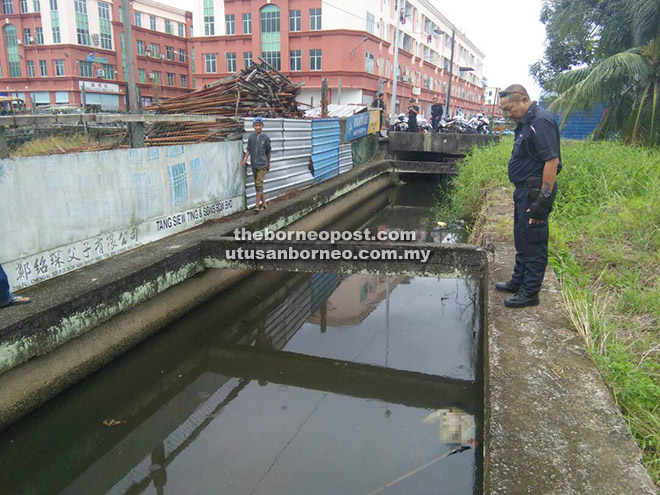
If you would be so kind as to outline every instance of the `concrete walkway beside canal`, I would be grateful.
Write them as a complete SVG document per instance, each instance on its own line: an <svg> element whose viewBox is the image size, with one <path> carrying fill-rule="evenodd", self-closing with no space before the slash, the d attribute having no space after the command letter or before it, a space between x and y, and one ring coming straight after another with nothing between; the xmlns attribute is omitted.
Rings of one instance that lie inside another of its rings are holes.
<svg viewBox="0 0 660 495"><path fill-rule="evenodd" d="M512 236L512 204L506 193L497 191L485 215L485 221L477 233L481 244L495 249L489 260L489 275L486 373L485 493L492 495L532 494L537 495L637 495L658 493L641 463L641 453L596 366L564 314L558 280L551 268L546 271L540 306L515 310L504 307L503 301L508 295L494 290L495 282L509 280L515 253Z"/></svg>

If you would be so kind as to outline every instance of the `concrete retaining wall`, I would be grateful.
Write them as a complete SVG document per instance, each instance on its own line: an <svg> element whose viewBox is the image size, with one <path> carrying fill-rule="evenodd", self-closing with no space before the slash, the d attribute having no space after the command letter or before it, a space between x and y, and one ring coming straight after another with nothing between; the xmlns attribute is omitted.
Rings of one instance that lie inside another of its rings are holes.
<svg viewBox="0 0 660 495"><path fill-rule="evenodd" d="M0 238L0 261L8 275L13 289L17 290L201 224L245 209L245 174L240 164L242 152L240 141L206 144L31 157L2 160L0 164L0 196L6 206L3 217L3 234Z"/></svg>

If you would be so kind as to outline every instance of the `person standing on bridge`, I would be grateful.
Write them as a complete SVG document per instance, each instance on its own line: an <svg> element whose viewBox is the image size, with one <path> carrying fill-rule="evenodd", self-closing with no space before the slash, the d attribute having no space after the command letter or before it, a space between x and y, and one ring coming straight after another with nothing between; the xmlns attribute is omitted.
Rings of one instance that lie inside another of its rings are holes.
<svg viewBox="0 0 660 495"><path fill-rule="evenodd" d="M432 121L432 127L434 132L438 132L438 128L443 114L443 107L439 100L437 95L434 95L432 99L431 113Z"/></svg>
<svg viewBox="0 0 660 495"><path fill-rule="evenodd" d="M376 98L372 102L371 107L375 109L380 109L380 127L381 129L385 127L384 117L386 113L386 108L384 98L384 93L378 93Z"/></svg>
<svg viewBox="0 0 660 495"><path fill-rule="evenodd" d="M31 303L32 302L30 298L22 296L18 296L11 293L9 285L8 278L4 270L0 264L0 308Z"/></svg>
<svg viewBox="0 0 660 495"><path fill-rule="evenodd" d="M251 166L255 184L256 196L256 202L254 211L258 213L263 209L267 208L264 192L264 181L266 172L270 171L271 151L271 143L270 139L263 131L264 124L262 118L258 116L253 119L253 127L255 131L248 136L247 147L242 163L243 167L246 167L248 158L250 158Z"/></svg>
<svg viewBox="0 0 660 495"><path fill-rule="evenodd" d="M417 122L417 116L420 110L416 103L415 98L410 98L410 101L408 109L408 121L407 123L408 127L407 132L412 132L419 133L419 128Z"/></svg>
<svg viewBox="0 0 660 495"><path fill-rule="evenodd" d="M523 86L516 84L499 93L501 100L500 105L506 116L517 122L514 145L508 167L508 177L515 186L513 195L514 205L514 236L516 253L512 278L507 282L498 282L495 287L498 291L516 293L512 296L503 302L507 307L516 308L539 305L538 295L542 284L548 259L548 239L549 235L548 220L557 191L556 176L561 170L560 140L559 129L552 115L530 100L528 93Z"/></svg>

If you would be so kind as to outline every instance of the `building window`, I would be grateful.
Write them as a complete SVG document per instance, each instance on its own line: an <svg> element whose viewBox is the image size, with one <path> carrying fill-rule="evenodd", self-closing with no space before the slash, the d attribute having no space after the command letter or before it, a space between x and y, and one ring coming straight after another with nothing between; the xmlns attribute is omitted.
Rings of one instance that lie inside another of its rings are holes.
<svg viewBox="0 0 660 495"><path fill-rule="evenodd" d="M183 88L187 88L188 86L187 79L187 75L180 75L180 79L181 87Z"/></svg>
<svg viewBox="0 0 660 495"><path fill-rule="evenodd" d="M289 10L289 22L290 20L289 31L292 32L296 32L301 31L301 10Z"/></svg>
<svg viewBox="0 0 660 495"><path fill-rule="evenodd" d="M16 28L11 24L6 24L3 29L4 31L5 44L8 62L9 72L9 77L21 77L20 57L18 52L18 48L16 32Z"/></svg>
<svg viewBox="0 0 660 495"><path fill-rule="evenodd" d="M166 46L166 56L167 60L174 60L174 51L173 47L169 46Z"/></svg>
<svg viewBox="0 0 660 495"><path fill-rule="evenodd" d="M159 58L160 54L159 48L159 44L155 43L151 43L150 45L151 57L155 58Z"/></svg>
<svg viewBox="0 0 660 495"><path fill-rule="evenodd" d="M3 13L6 14L13 14L13 0L2 0Z"/></svg>
<svg viewBox="0 0 660 495"><path fill-rule="evenodd" d="M77 40L78 44L90 46L91 42L90 39L86 0L74 0L75 19L76 25Z"/></svg>
<svg viewBox="0 0 660 495"><path fill-rule="evenodd" d="M217 71L217 58L216 54L204 54L205 61L205 65L206 73L216 73Z"/></svg>
<svg viewBox="0 0 660 495"><path fill-rule="evenodd" d="M146 70L144 69L138 69L138 82L141 83L146 83Z"/></svg>
<svg viewBox="0 0 660 495"><path fill-rule="evenodd" d="M35 13L41 12L40 11L41 9L40 4L40 0L33 0L33 8Z"/></svg>
<svg viewBox="0 0 660 495"><path fill-rule="evenodd" d="M204 0L203 6L204 22L205 35L210 36L215 35L214 18L214 11L213 0Z"/></svg>
<svg viewBox="0 0 660 495"><path fill-rule="evenodd" d="M107 64L102 64L103 69L103 74L104 79L111 80L115 80L115 65Z"/></svg>
<svg viewBox="0 0 660 495"><path fill-rule="evenodd" d="M56 44L61 43L61 37L59 23L59 17L57 0L50 0L50 11L51 20L53 43Z"/></svg>
<svg viewBox="0 0 660 495"><path fill-rule="evenodd" d="M79 63L80 76L83 77L92 78L93 76L93 64L90 62L81 60Z"/></svg>
<svg viewBox="0 0 660 495"><path fill-rule="evenodd" d="M164 22L165 28L165 32L168 34L173 34L172 24L170 20L169 19L165 19Z"/></svg>
<svg viewBox="0 0 660 495"><path fill-rule="evenodd" d="M110 13L111 9L110 4L105 2L98 2L100 33L99 39L101 47L110 50L112 49L112 34L111 17Z"/></svg>
<svg viewBox="0 0 660 495"><path fill-rule="evenodd" d="M31 30L28 28L24 28L23 31L23 41L24 45L29 45L31 44L33 40L31 34Z"/></svg>
<svg viewBox="0 0 660 495"><path fill-rule="evenodd" d="M310 51L310 70L315 71L320 71L321 69L321 49L313 49L311 50Z"/></svg>
<svg viewBox="0 0 660 495"><path fill-rule="evenodd" d="M27 73L28 77L35 77L35 72L34 61L27 61Z"/></svg>
<svg viewBox="0 0 660 495"><path fill-rule="evenodd" d="M365 55L365 71L368 73L373 73L375 72L374 61L374 56L371 52L366 52Z"/></svg>
<svg viewBox="0 0 660 495"><path fill-rule="evenodd" d="M143 56L145 53L145 45L144 41L140 40L136 40L136 51L137 55L139 55Z"/></svg>
<svg viewBox="0 0 660 495"><path fill-rule="evenodd" d="M157 18L154 16L150 16L150 29L155 31L156 29L157 31Z"/></svg>
<svg viewBox="0 0 660 495"><path fill-rule="evenodd" d="M138 27L141 27L141 13L136 11L134 13L134 25Z"/></svg>
<svg viewBox="0 0 660 495"><path fill-rule="evenodd" d="M173 73L167 73L167 85L170 86L174 86L175 82L174 84L175 74Z"/></svg>
<svg viewBox="0 0 660 495"><path fill-rule="evenodd" d="M55 59L54 62L55 76L63 76L65 75L65 71L64 60L62 59Z"/></svg>
<svg viewBox="0 0 660 495"><path fill-rule="evenodd" d="M322 8L316 8L314 9L310 9L310 30L322 30Z"/></svg>
<svg viewBox="0 0 660 495"><path fill-rule="evenodd" d="M20 0L20 7L21 13L28 13L28 4L27 0Z"/></svg>
<svg viewBox="0 0 660 495"><path fill-rule="evenodd" d="M179 62L185 63L186 61L186 53L185 49L179 49Z"/></svg>
<svg viewBox="0 0 660 495"><path fill-rule="evenodd" d="M154 71L150 73L150 78L153 79L154 83L159 85L161 81L161 72L159 71Z"/></svg>
<svg viewBox="0 0 660 495"><path fill-rule="evenodd" d="M290 50L290 71L302 71L302 50Z"/></svg>
<svg viewBox="0 0 660 495"><path fill-rule="evenodd" d="M43 77L47 77L48 73L47 72L47 61L45 60L41 60L39 61L40 71L40 75Z"/></svg>
<svg viewBox="0 0 660 495"><path fill-rule="evenodd" d="M236 72L237 68L236 53L226 53L227 68L227 72L232 73Z"/></svg>
<svg viewBox="0 0 660 495"><path fill-rule="evenodd" d="M43 28L42 27L39 27L35 28L36 39L36 43L39 44L44 44Z"/></svg>
<svg viewBox="0 0 660 495"><path fill-rule="evenodd" d="M366 18L366 31L371 34L375 34L375 16L367 11Z"/></svg>
<svg viewBox="0 0 660 495"><path fill-rule="evenodd" d="M180 23L178 23L178 33L179 37L185 37L185 28L184 24Z"/></svg>
<svg viewBox="0 0 660 495"><path fill-rule="evenodd" d="M252 32L252 22L251 13L245 13L242 15L243 25L243 34L251 34Z"/></svg>
<svg viewBox="0 0 660 495"><path fill-rule="evenodd" d="M267 5L261 9L261 26L262 38L261 42L262 58L277 70L281 70L280 39L280 9L274 5Z"/></svg>
<svg viewBox="0 0 660 495"><path fill-rule="evenodd" d="M225 22L226 34L229 35L234 35L235 33L235 15L233 14L228 14L230 15L225 15Z"/></svg>
<svg viewBox="0 0 660 495"><path fill-rule="evenodd" d="M248 68L251 64L252 66L252 52L250 51L246 52L243 52L244 66L244 68Z"/></svg>

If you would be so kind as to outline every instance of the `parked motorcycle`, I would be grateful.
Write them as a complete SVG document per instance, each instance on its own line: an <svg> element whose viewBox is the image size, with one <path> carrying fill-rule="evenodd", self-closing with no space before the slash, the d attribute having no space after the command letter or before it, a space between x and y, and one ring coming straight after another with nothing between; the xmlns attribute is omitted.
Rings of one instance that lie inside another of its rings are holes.
<svg viewBox="0 0 660 495"><path fill-rule="evenodd" d="M468 131L472 133L481 134L490 134L489 119L482 113L478 113L467 122Z"/></svg>
<svg viewBox="0 0 660 495"><path fill-rule="evenodd" d="M417 121L420 129L420 132L425 133L432 133L433 129L430 121L426 120L428 119L418 117Z"/></svg>
<svg viewBox="0 0 660 495"><path fill-rule="evenodd" d="M439 124L439 132L446 133L461 133L461 134L469 132L467 122L461 115L458 115L453 118L448 120L442 120Z"/></svg>
<svg viewBox="0 0 660 495"><path fill-rule="evenodd" d="M390 126L389 130L391 131L398 132L406 132L408 129L407 118L405 114L402 113L398 115L394 124Z"/></svg>

